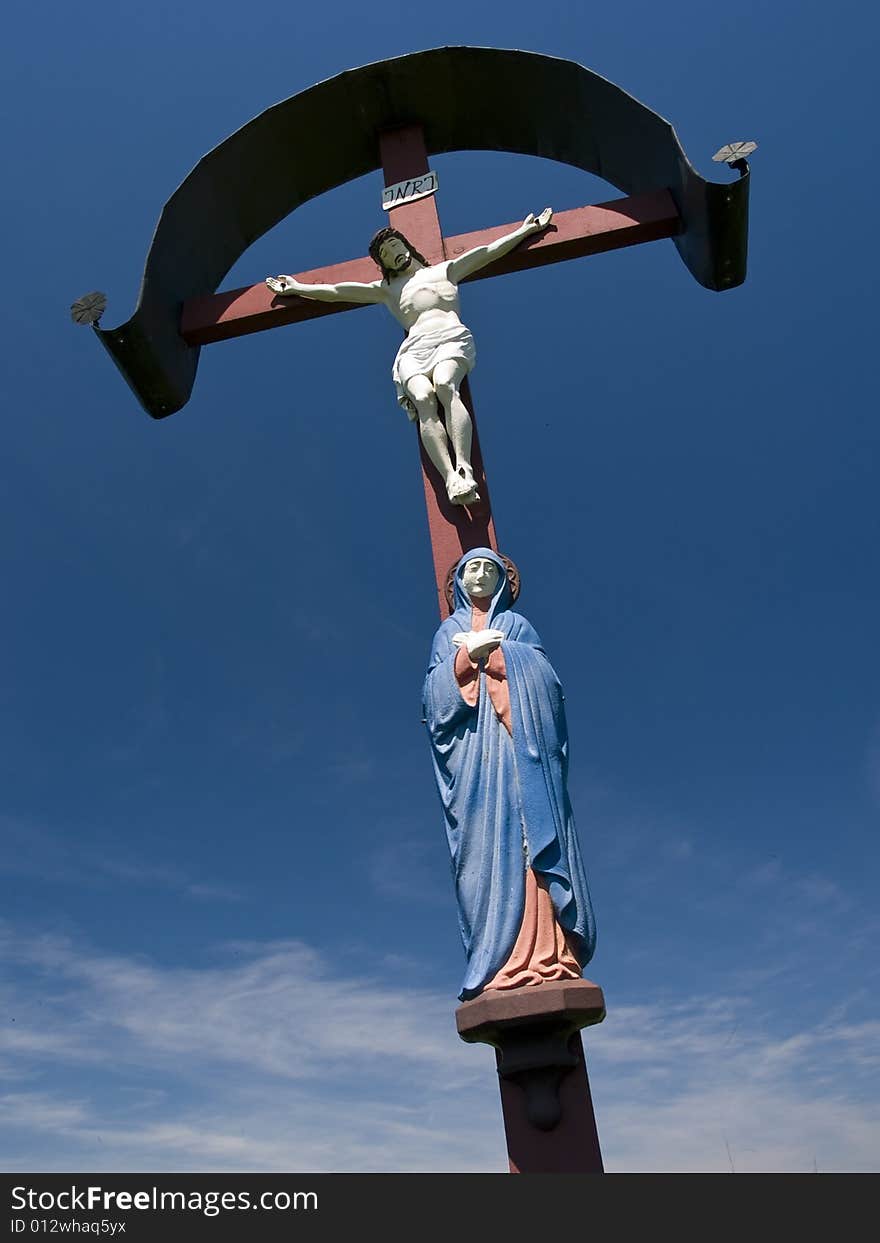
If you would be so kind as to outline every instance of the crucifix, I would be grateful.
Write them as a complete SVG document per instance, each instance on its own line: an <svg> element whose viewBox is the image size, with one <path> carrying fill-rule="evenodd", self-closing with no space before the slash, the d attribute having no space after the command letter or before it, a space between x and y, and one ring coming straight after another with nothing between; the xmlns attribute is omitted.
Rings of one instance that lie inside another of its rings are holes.
<svg viewBox="0 0 880 1243"><path fill-rule="evenodd" d="M476 356L473 338L459 317L458 285L469 277L491 274L504 259L549 234L553 214L549 208L511 228L497 228L461 239L443 238L422 126L410 124L377 135L386 187L405 187L369 247L379 277L362 280L363 260L306 276L270 276L264 283L275 305L349 306L383 304L408 332L391 369L399 400L417 425L440 616L452 615L436 634L425 692L425 721L439 762L434 766L446 820L468 965L457 1022L462 1038L492 1043L496 1052L510 1162L514 1171L601 1172L602 1160L579 1029L604 1018L604 999L598 986L581 978L595 941L592 907L566 792L565 765L554 757L566 747L566 726L555 677L528 622L509 609L516 596L507 585L511 562L500 560L467 377ZM585 209L562 223L573 250L597 244L604 209ZM267 294L255 286L236 304L241 324L242 302L266 301ZM539 770L529 763L528 752L543 754ZM560 252L548 244L541 259L557 258ZM479 712L481 695L492 709Z"/></svg>
<svg viewBox="0 0 880 1243"><path fill-rule="evenodd" d="M449 842L467 965L455 1021L461 1038L494 1046L512 1172L601 1172L603 1167L579 1031L605 1018L603 990L581 976L593 950L595 924L567 791L568 739L560 684L531 623L514 609L520 585L514 565L499 553L467 376L474 362L473 340L458 316L458 283L669 237L699 284L721 292L745 278L749 143L732 143L715 155L740 173L739 182L710 184L692 169L669 123L604 79L574 62L501 49L445 47L352 70L269 109L204 157L165 206L150 249L137 310L128 323L106 331L97 325L107 299L89 294L71 308L77 322L90 323L150 415L161 419L183 407L191 394L201 345L382 301L407 331L392 371L399 397L419 428L420 452L441 624L434 637L423 694L424 715ZM629 197L455 237L441 233L427 153L469 149L505 150L557 159L608 179ZM307 199L378 167L385 178L390 227L378 233L368 257L218 293L225 273L251 243ZM457 99L479 100L479 108L460 108ZM299 161L277 159L295 150Z"/></svg>
<svg viewBox="0 0 880 1243"><path fill-rule="evenodd" d="M510 244L457 278L464 282L523 270L676 235L682 222L667 191L540 216L516 225L503 225L447 238L443 236L434 193L438 181L430 170L422 125L413 124L379 132L377 137L386 186L415 187L414 195L400 189L388 212L390 229L403 235L428 266L442 264L510 240ZM420 423L420 455L440 617L450 612L450 569L466 549L483 545L497 550L497 537L468 378L469 365L459 368L450 403L453 409L436 411L437 397L428 393L420 411L405 389L402 400ZM376 281L378 254L230 291L187 300L182 307L181 336L189 345L203 345L381 301L383 280ZM465 440L466 457L458 496L440 460L448 444L455 464L457 431ZM465 342L458 358L473 350L473 342ZM427 180L433 187L428 194L418 190ZM341 288L330 297L316 291ZM341 296L348 285L352 300Z"/></svg>

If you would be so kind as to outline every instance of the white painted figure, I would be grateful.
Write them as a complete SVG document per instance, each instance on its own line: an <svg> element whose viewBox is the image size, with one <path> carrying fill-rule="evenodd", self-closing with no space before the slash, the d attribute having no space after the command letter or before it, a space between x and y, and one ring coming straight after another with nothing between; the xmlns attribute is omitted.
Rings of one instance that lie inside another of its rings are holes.
<svg viewBox="0 0 880 1243"><path fill-rule="evenodd" d="M494 596L498 584L500 572L495 562L486 558L474 558L467 562L462 573L462 582L466 592L473 599L485 599ZM490 628L479 631L457 632L451 636L451 641L456 647L466 646L470 659L476 662L489 656L501 643L504 636L500 630Z"/></svg>
<svg viewBox="0 0 880 1243"><path fill-rule="evenodd" d="M430 266L401 233L388 227L379 231L370 243L370 253L384 274L371 283L305 284L290 276L266 277L266 284L279 296L297 295L321 301L385 304L407 333L394 361L392 375L400 402L419 429L426 453L443 478L450 502L467 506L480 500L471 462L472 422L460 395L461 382L474 365L476 356L472 334L460 320L459 282L505 255L527 237L546 229L553 215L550 207L537 216L530 213L517 229L487 245L477 247L452 260Z"/></svg>

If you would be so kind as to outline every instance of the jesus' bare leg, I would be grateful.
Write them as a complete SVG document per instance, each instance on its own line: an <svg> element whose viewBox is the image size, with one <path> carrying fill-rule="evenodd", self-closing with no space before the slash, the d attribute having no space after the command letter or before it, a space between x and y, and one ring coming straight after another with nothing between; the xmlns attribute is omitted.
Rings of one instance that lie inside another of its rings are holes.
<svg viewBox="0 0 880 1243"><path fill-rule="evenodd" d="M416 410L421 439L429 458L443 479L450 501L459 504L469 504L479 500L470 463L470 447L472 435L470 417L459 396L458 405L462 408L451 416L444 401L445 427L439 411L434 383L426 375L415 375L407 382L406 391ZM452 408L453 402L447 389L453 387L447 379L440 394L442 403L444 395ZM457 363L439 365L434 374L442 368L457 370ZM450 443L455 460L450 453Z"/></svg>
<svg viewBox="0 0 880 1243"><path fill-rule="evenodd" d="M446 428L454 459L455 470L458 480L456 485L458 503L469 504L478 501L479 497L471 463L471 455L473 428L471 417L460 395L460 385L466 373L465 367L454 359L437 363L432 376L433 386L444 412ZM457 491L462 485L466 488L464 492Z"/></svg>

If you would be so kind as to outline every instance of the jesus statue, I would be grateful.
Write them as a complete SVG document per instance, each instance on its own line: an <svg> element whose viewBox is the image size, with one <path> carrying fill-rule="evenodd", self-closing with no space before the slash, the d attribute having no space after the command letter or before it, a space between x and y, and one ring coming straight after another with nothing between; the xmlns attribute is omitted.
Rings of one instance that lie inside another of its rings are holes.
<svg viewBox="0 0 880 1243"><path fill-rule="evenodd" d="M537 215L529 214L518 228L488 244L471 249L458 257L431 266L398 230L386 226L370 242L369 253L382 271L381 278L369 283L307 284L287 275L266 278L266 284L279 296L297 295L321 301L385 304L407 333L394 361L392 373L399 401L412 421L416 421L427 455L442 477L451 503L468 506L480 501L471 461L472 421L459 393L462 381L475 364L476 352L472 334L459 318L459 283L509 252L527 237L546 229L553 215L550 207Z"/></svg>

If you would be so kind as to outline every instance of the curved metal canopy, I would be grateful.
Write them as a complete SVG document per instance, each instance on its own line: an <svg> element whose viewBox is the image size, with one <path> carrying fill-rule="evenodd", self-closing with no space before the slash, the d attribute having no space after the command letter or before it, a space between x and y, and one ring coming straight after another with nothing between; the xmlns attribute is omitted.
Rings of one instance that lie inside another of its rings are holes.
<svg viewBox="0 0 880 1243"><path fill-rule="evenodd" d="M266 110L205 155L165 204L150 247L135 313L124 325L108 330L94 328L145 409L156 419L176 412L190 399L200 348L188 346L179 333L180 307L188 298L214 292L228 271L250 245L307 200L379 168L378 131L409 123L422 124L429 154L466 150L498 150L555 159L601 177L628 195L668 188L682 219L682 232L672 240L697 282L712 290L729 289L745 280L749 177L727 184L708 183L690 165L670 123L607 80L574 62L523 51L465 47L444 47L383 61L339 74Z"/></svg>

